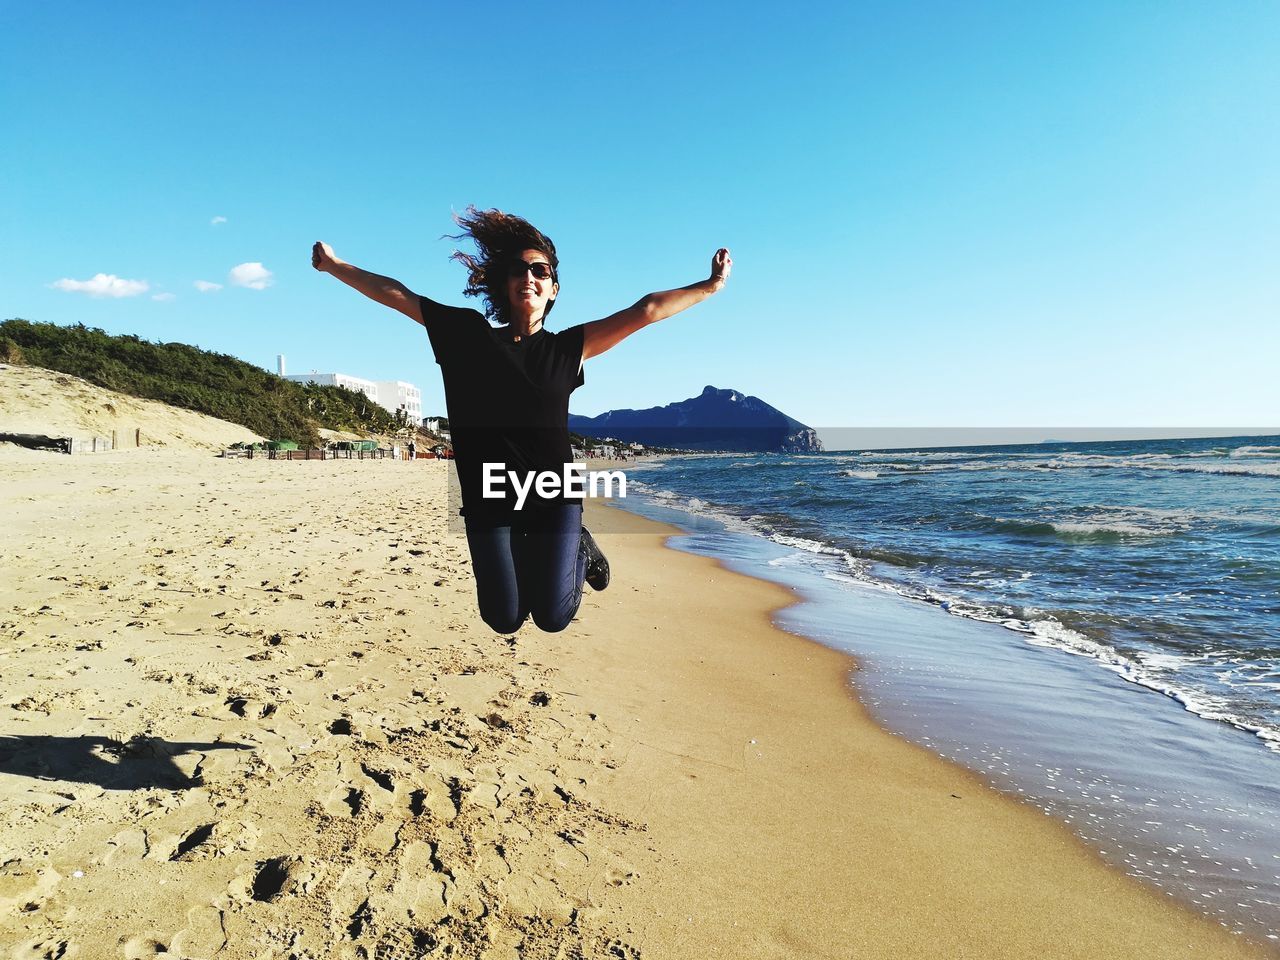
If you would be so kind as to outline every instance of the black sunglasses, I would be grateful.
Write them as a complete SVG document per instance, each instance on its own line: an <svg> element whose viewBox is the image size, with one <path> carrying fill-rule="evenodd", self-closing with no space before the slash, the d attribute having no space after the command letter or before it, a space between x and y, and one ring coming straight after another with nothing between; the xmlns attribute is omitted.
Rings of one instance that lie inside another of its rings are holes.
<svg viewBox="0 0 1280 960"><path fill-rule="evenodd" d="M514 259L508 265L508 277L522 278L527 273L531 273L536 279L545 280L554 278L554 269L550 263L543 261L527 262L520 259Z"/></svg>

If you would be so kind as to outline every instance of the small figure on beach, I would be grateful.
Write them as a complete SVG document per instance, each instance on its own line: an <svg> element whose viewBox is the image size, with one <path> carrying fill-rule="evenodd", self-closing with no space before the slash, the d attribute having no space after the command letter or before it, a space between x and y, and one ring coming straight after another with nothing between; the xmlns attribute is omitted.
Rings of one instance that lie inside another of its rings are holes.
<svg viewBox="0 0 1280 960"><path fill-rule="evenodd" d="M550 473L562 475L573 458L567 425L569 394L584 383L584 364L644 327L677 314L723 289L733 264L727 248L714 252L709 278L675 289L649 293L631 306L600 319L553 332L543 326L560 291L558 259L554 243L525 219L495 209L480 211L473 206L454 218L477 252L452 254L469 270L465 295L482 297L486 310L447 306L413 292L397 280L368 272L337 258L328 243L314 243L311 263L377 302L401 312L426 328L443 380L466 531L482 619L498 633L514 633L530 615L540 630L563 631L578 612L584 581L595 590L605 590L610 580L609 563L582 522L582 501L563 486L548 496L540 487L519 503L509 485L497 496L485 483L486 469L528 477Z"/></svg>
<svg viewBox="0 0 1280 960"><path fill-rule="evenodd" d="M416 461L416 443L414 440L410 440L408 446L409 461Z"/></svg>

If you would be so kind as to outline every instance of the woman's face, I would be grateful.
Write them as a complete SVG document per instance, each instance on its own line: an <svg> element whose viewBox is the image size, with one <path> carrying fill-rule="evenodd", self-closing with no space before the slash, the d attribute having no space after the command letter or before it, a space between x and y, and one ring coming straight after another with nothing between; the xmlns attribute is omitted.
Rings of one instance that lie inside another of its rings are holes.
<svg viewBox="0 0 1280 960"><path fill-rule="evenodd" d="M527 249L511 259L507 282L507 295L513 316L527 316L533 321L544 315L548 303L558 295L558 284L553 280L551 262L543 252L533 249Z"/></svg>

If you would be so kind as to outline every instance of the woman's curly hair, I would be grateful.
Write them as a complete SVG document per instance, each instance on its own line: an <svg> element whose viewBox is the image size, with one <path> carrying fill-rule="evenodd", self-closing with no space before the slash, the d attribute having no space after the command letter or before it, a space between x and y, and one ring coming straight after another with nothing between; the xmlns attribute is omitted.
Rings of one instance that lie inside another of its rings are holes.
<svg viewBox="0 0 1280 960"><path fill-rule="evenodd" d="M544 253L552 265L553 281L558 283L558 259L553 242L523 218L495 209L481 211L471 204L462 215L454 214L454 219L464 232L449 237L456 240L471 238L479 252L474 255L455 250L451 258L463 263L468 268L468 281L464 293L468 296L482 295L486 303L485 316L505 325L510 322L507 283L509 262L523 251L533 249ZM543 315L543 321L554 305L554 298L548 302Z"/></svg>

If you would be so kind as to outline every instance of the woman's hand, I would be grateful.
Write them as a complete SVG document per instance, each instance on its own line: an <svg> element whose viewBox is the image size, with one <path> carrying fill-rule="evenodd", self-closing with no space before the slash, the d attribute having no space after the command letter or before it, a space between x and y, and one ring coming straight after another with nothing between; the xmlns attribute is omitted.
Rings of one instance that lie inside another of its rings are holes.
<svg viewBox="0 0 1280 960"><path fill-rule="evenodd" d="M344 262L336 258L331 247L326 243L318 241L313 245L312 254L312 267L322 272L331 272L333 267Z"/></svg>
<svg viewBox="0 0 1280 960"><path fill-rule="evenodd" d="M672 316L719 292L728 280L732 266L732 260L727 248L721 248L713 255L710 277L677 289L661 291L648 294L632 306L602 319L583 325L584 335L583 360L602 354L644 327Z"/></svg>
<svg viewBox="0 0 1280 960"><path fill-rule="evenodd" d="M372 300L401 312L418 323L423 324L420 298L397 280L365 271L336 257L328 244L317 240L312 249L312 266L318 271L327 272Z"/></svg>
<svg viewBox="0 0 1280 960"><path fill-rule="evenodd" d="M718 288L728 281L732 266L732 261L728 248L719 248L713 256L710 280L717 284Z"/></svg>

